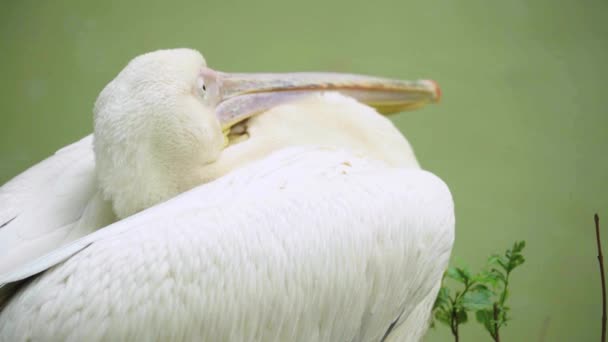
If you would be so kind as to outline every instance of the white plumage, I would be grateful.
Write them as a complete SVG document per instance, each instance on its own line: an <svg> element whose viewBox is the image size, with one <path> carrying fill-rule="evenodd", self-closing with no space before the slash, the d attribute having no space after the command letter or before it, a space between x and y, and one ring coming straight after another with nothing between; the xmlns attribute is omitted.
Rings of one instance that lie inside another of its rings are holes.
<svg viewBox="0 0 608 342"><path fill-rule="evenodd" d="M109 203L103 201L98 193L95 176L95 165L92 147L92 137L88 136L80 141L64 148L51 157L36 165L16 177L0 188L0 225L5 224L0 230L0 275L19 267L27 262L39 257L61 245L90 233L116 220Z"/></svg>
<svg viewBox="0 0 608 342"><path fill-rule="evenodd" d="M248 140L228 147L210 167L220 171L216 180L194 188L165 202L95 231L115 220L112 207L98 189L90 137L64 149L0 188L0 225L0 246L16 246L0 259L0 284L18 281L54 266L25 286L0 313L0 341L38 340L79 341L163 340L252 341L342 341L419 340L427 329L429 315L453 242L454 217L452 199L447 187L435 176L419 169L408 143L388 121L364 105L335 93L304 98L291 104L282 104L248 121ZM332 134L338 121L349 127L337 137ZM299 132L284 134L291 128Z"/></svg>

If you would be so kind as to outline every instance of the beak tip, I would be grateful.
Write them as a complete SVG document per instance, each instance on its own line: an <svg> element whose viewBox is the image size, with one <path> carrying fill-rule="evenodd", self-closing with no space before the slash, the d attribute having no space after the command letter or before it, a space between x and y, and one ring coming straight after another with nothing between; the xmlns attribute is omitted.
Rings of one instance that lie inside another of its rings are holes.
<svg viewBox="0 0 608 342"><path fill-rule="evenodd" d="M442 96L442 92L440 87L438 83L436 81L432 80L426 80L431 86L433 89L433 93L435 94L434 101L432 102L439 103L440 101Z"/></svg>

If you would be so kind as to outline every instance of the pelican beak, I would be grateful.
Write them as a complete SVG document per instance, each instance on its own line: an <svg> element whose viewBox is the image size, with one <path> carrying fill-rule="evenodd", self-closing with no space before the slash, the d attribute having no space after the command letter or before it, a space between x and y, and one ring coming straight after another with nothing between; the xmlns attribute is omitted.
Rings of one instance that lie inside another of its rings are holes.
<svg viewBox="0 0 608 342"><path fill-rule="evenodd" d="M439 101L441 94L440 89L436 82L429 80L405 81L351 74L329 73L307 73L247 74L225 73L207 69L202 72L203 77L212 77L215 82L217 95L216 112L224 130L243 120L281 104L296 101L301 98L317 93L335 91L354 98L363 103L373 107L383 114L390 114L418 108L430 103L435 103Z"/></svg>

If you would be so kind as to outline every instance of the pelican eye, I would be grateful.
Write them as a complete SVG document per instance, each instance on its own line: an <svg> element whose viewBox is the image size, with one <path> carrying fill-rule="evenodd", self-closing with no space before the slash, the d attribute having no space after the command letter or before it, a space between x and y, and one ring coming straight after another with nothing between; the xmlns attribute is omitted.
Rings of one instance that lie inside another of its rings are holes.
<svg viewBox="0 0 608 342"><path fill-rule="evenodd" d="M199 92L202 98L204 98L206 93L207 89L204 78L202 76L197 79L197 89Z"/></svg>

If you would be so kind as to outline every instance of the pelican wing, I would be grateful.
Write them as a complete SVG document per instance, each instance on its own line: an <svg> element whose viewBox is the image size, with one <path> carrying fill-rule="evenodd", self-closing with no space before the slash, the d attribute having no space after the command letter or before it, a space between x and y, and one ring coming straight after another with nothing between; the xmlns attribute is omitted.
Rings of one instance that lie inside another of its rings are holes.
<svg viewBox="0 0 608 342"><path fill-rule="evenodd" d="M94 158L92 148L92 136L88 136L60 150L50 157L27 170L4 185L0 189L0 275L14 270L68 242L89 234L96 228L109 223L113 220L111 209L96 193L94 166Z"/></svg>
<svg viewBox="0 0 608 342"><path fill-rule="evenodd" d="M454 219L452 198L445 184L435 176L423 170L390 168L383 163L360 159L347 152L314 148L289 148L277 152L215 181L111 225L68 245L0 280L4 283L21 279L59 263L36 279L14 297L0 314L0 340L45 340L51 337L60 340L158 340L339 341L380 341L400 332L399 339L418 340L427 324L430 309L449 258L454 236ZM416 326L407 334L401 327Z"/></svg>

